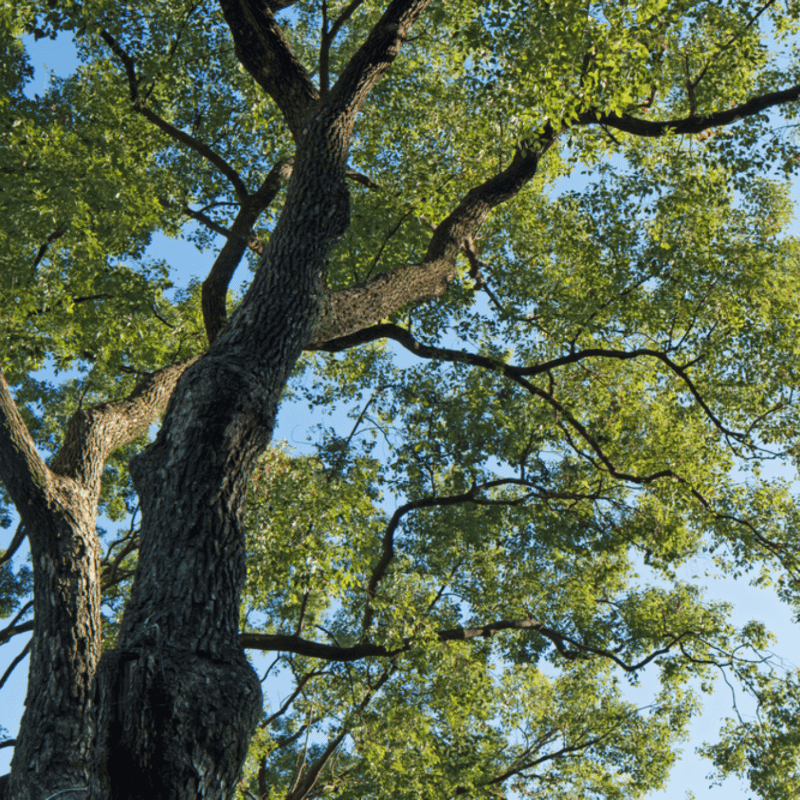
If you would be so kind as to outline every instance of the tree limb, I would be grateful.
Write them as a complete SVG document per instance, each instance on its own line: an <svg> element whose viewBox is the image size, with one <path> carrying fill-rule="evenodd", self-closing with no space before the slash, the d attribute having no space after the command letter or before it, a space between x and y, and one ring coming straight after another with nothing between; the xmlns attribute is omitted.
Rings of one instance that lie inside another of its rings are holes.
<svg viewBox="0 0 800 800"><path fill-rule="evenodd" d="M237 171L223 158L205 143L186 133L165 120L146 106L146 99L139 95L139 82L135 70L135 62L107 30L101 30L100 35L123 64L129 87L129 92L134 111L138 113L157 127L171 138L197 153L218 169L230 182L238 198L243 199L248 196L247 188Z"/></svg>
<svg viewBox="0 0 800 800"><path fill-rule="evenodd" d="M594 656L600 656L611 660L627 672L636 672L659 656L665 654L688 637L696 635L695 631L687 631L673 636L664 647L656 650L635 664L630 664L621 659L611 651L582 643L532 618L512 620L499 620L477 628L461 627L437 631L434 635L440 643L490 638L500 631L511 630L533 631L550 640L561 656L568 660ZM392 658L410 650L421 640L405 636L400 646L392 649L366 641L349 647L343 647L305 640L298 636L275 634L241 633L238 641L243 648L265 651L278 651L336 662L348 662L377 657ZM565 643L569 644L573 649L568 648Z"/></svg>
<svg viewBox="0 0 800 800"><path fill-rule="evenodd" d="M23 649L13 660L0 678L0 688L2 688L5 683L13 672L16 667L21 663L28 654L30 652L33 640L32 636L28 641Z"/></svg>
<svg viewBox="0 0 800 800"><path fill-rule="evenodd" d="M589 348L573 352L567 355L525 367L514 366L495 359L470 352L432 346L420 342L406 329L396 324L384 323L367 328L351 335L327 342L315 349L331 352L339 352L350 347L383 338L389 338L396 341L412 353L422 358L458 363L464 363L494 371L500 371L508 377L529 377L545 374L556 368L590 359L634 360L645 357L660 361L682 381L714 426L723 434L739 441L745 440L746 435L730 429L713 413L694 383L688 375L685 366L679 365L663 352L649 348L636 348L632 350L619 350L611 348Z"/></svg>
<svg viewBox="0 0 800 800"><path fill-rule="evenodd" d="M205 328L209 343L213 342L227 321L226 301L229 284L253 236L253 226L263 211L271 204L281 187L282 181L291 174L291 160L282 160L275 164L265 178L258 190L242 202L232 225L227 239L202 285L201 301Z"/></svg>
<svg viewBox="0 0 800 800"><path fill-rule="evenodd" d="M615 112L601 113L593 108L579 114L577 125L599 124L634 135L645 137L659 137L668 133L681 134L697 134L714 127L722 127L756 115L770 108L800 100L800 84L781 90L768 93L753 98L727 110L696 115L692 114L685 118L661 121L636 118L627 114L619 115Z"/></svg>
<svg viewBox="0 0 800 800"><path fill-rule="evenodd" d="M393 0L360 47L350 60L333 87L325 103L326 112L332 120L342 121L348 139L357 113L371 90L385 73L399 53L410 29L426 8L431 0Z"/></svg>
<svg viewBox="0 0 800 800"><path fill-rule="evenodd" d="M433 299L445 293L455 273L456 260L464 244L473 238L493 208L515 196L536 174L541 159L560 134L549 127L537 140L537 145L518 148L513 160L505 170L467 192L453 212L435 228L424 259L419 264L403 266L383 273L358 285L340 290L331 294L329 310L316 327L307 349L321 349L326 342L348 336L377 323L406 305Z"/></svg>
<svg viewBox="0 0 800 800"><path fill-rule="evenodd" d="M33 619L17 625L11 625L0 631L0 645L4 644L14 636L25 632L32 631L34 626Z"/></svg>
<svg viewBox="0 0 800 800"><path fill-rule="evenodd" d="M281 29L267 4L260 3L256 0L220 0L220 6L233 38L236 56L244 67L261 87L275 102L282 113L295 140L299 140L302 130L302 124L311 105L320 98L305 69L293 52Z"/></svg>
<svg viewBox="0 0 800 800"><path fill-rule="evenodd" d="M8 547L0 558L0 565L10 560L21 545L25 539L26 535L24 524L20 521Z"/></svg>
<svg viewBox="0 0 800 800"><path fill-rule="evenodd" d="M76 479L91 492L97 492L106 460L113 451L145 433L164 411L171 394L180 376L198 357L193 357L147 375L139 382L130 395L122 400L103 403L86 410L80 409L73 414L68 423L62 447L51 462L51 469L54 474Z"/></svg>
<svg viewBox="0 0 800 800"><path fill-rule="evenodd" d="M510 165L504 170L468 192L449 216L436 227L424 259L420 264L397 267L360 284L332 293L329 312L318 324L307 348L320 350L326 342L353 334L384 319L409 304L434 299L445 293L455 272L455 260L464 243L475 235L492 209L515 196L535 175L541 158L568 126L563 124L556 128L549 124L532 140L520 144ZM728 125L773 107L800 99L800 84L787 89L761 95L727 110L672 120L656 121L590 109L580 114L575 124L580 126L601 125L638 136L659 137L668 133L693 134L712 128Z"/></svg>
<svg viewBox="0 0 800 800"><path fill-rule="evenodd" d="M51 472L37 451L36 446L12 398L2 370L0 370L0 479L8 492L20 513L31 506L47 505L50 495L52 480Z"/></svg>

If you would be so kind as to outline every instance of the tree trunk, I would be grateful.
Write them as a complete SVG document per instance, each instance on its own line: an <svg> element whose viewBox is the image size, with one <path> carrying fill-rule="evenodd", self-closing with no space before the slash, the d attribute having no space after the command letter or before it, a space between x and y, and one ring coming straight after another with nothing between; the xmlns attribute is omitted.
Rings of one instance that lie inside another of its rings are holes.
<svg viewBox="0 0 800 800"><path fill-rule="evenodd" d="M251 736L262 709L260 685L238 642L240 590L246 575L241 516L249 471L271 437L281 390L324 308L326 258L331 247L347 226L349 207L343 160L334 149L327 159L323 148L308 147L314 158L297 157L285 208L246 299L206 354L182 375L170 401L164 423L154 443L130 465L142 507L141 543L133 593L126 609L116 651L104 657L100 669L100 718L92 797L118 800L229 797L235 788ZM314 137L328 142L329 130Z"/></svg>
<svg viewBox="0 0 800 800"><path fill-rule="evenodd" d="M100 608L99 552L96 533L96 502L72 480L62 479L57 491L58 507L39 515L34 508L26 521L34 571L34 626L25 710L13 755L9 796L17 800L39 800L67 787L85 790L88 786L89 758L93 741L93 680L100 657ZM87 795L76 792L70 796L78 799Z"/></svg>

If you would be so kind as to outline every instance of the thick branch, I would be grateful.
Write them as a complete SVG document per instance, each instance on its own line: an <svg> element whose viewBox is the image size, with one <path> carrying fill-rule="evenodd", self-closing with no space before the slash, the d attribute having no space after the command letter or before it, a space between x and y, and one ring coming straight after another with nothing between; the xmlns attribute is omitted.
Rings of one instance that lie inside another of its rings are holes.
<svg viewBox="0 0 800 800"><path fill-rule="evenodd" d="M283 114L289 128L296 140L300 138L303 122L310 107L319 97L306 71L293 52L281 29L267 5L254 0L220 0L221 9L232 34L237 58L254 79L275 102Z"/></svg>
<svg viewBox="0 0 800 800"><path fill-rule="evenodd" d="M52 481L50 470L38 453L34 442L14 402L3 374L0 369L0 479L8 492L20 513L31 506L47 505L50 493L49 488Z"/></svg>
<svg viewBox="0 0 800 800"><path fill-rule="evenodd" d="M436 226L424 259L420 264L399 267L358 285L335 292L331 295L329 312L316 327L307 349L321 349L326 342L353 334L382 320L406 305L431 300L445 293L455 273L456 260L464 244L473 238L494 207L513 198L535 175L541 158L560 135L550 128L538 138L536 147L531 145L519 149L511 163L505 170L469 191L450 215Z"/></svg>
<svg viewBox="0 0 800 800"><path fill-rule="evenodd" d="M179 377L197 358L192 358L166 367L143 378L127 398L101 404L87 410L77 410L69 420L63 445L51 462L51 468L54 473L75 479L80 482L91 492L99 491L99 482L107 458L116 449L145 433L164 411Z"/></svg>
<svg viewBox="0 0 800 800"><path fill-rule="evenodd" d="M280 190L282 179L288 178L291 173L291 161L281 161L274 165L255 194L249 197L242 203L229 232L228 237L202 286L202 307L205 328L209 343L213 342L227 320L226 301L229 284L251 240L253 226L261 214L272 202Z"/></svg>
<svg viewBox="0 0 800 800"><path fill-rule="evenodd" d="M353 334L379 322L409 304L431 300L445 293L455 272L455 260L462 246L476 234L492 209L514 197L535 175L541 158L567 127L562 126L557 129L548 124L535 140L522 143L508 168L467 193L457 207L436 229L422 263L399 267L356 286L340 290L332 295L329 312L316 328L308 349L320 349L327 342ZM800 84L791 88L759 96L727 110L665 121L644 120L627 115L603 114L591 109L581 114L576 124L586 126L598 124L638 136L659 137L671 132L677 134L695 134L711 128L728 125L776 106L800 99Z"/></svg>
<svg viewBox="0 0 800 800"><path fill-rule="evenodd" d="M357 113L371 90L385 73L399 53L407 35L413 25L425 10L431 0L395 0L389 4L381 18L372 29L363 44L350 60L331 91L325 107L334 119L343 120L346 128L350 129Z"/></svg>

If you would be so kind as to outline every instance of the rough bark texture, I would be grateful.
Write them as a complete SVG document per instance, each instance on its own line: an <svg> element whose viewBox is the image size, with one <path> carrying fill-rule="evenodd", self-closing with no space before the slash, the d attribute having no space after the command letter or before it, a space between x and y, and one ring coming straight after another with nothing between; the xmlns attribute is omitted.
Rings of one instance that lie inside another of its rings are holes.
<svg viewBox="0 0 800 800"><path fill-rule="evenodd" d="M369 90L395 57L405 34L426 3L404 0L392 4L353 61L361 66L345 74L323 104L298 89L287 100L285 80L306 85L266 6L255 11L249 3L222 3L241 58L249 59L253 36L264 56L256 67L245 63L285 112L298 144L285 207L248 293L233 318L219 334L207 353L182 376L170 401L164 423L154 443L130 465L142 506L141 542L135 583L122 625L118 647L101 665L99 735L92 788L94 797L139 798L227 797L238 779L248 742L262 708L260 686L238 643L238 603L245 570L241 516L248 474L272 434L280 391L313 330L326 313L326 262L329 251L349 223L349 197L345 177L349 140L355 115Z"/></svg>
<svg viewBox="0 0 800 800"><path fill-rule="evenodd" d="M12 763L11 797L21 800L44 797L64 788L87 787L90 749L93 743L93 679L100 655L100 609L99 550L95 529L97 500L72 480L54 480L49 489L49 508L32 504L25 516L34 570L34 626L25 709Z"/></svg>
<svg viewBox="0 0 800 800"><path fill-rule="evenodd" d="M105 659L101 676L103 737L95 793L116 798L227 796L238 778L248 742L261 710L261 688L237 641L240 588L246 573L241 518L247 478L255 459L269 441L282 388L322 309L326 253L346 227L349 207L341 148L330 150L330 159L297 158L287 204L247 298L205 356L183 375L170 401L164 425L150 448L131 465L143 508L139 563L130 602L126 610L117 653Z"/></svg>
<svg viewBox="0 0 800 800"><path fill-rule="evenodd" d="M88 787L90 756L94 741L94 680L100 657L100 596L99 547L96 532L97 502L105 459L115 449L144 432L164 408L179 376L188 364L175 364L144 379L129 397L74 414L67 427L64 445L48 467L41 459L0 375L0 477L15 502L29 540L34 578L34 623L26 702L12 763L11 780L5 795L16 800L37 800L68 789L77 798Z"/></svg>
<svg viewBox="0 0 800 800"><path fill-rule="evenodd" d="M227 239L202 286L202 298L203 316L208 340L211 344L227 321L226 301L229 284L249 244L256 221L277 195L281 185L281 180L290 177L292 169L290 160L275 165L262 183L257 192L243 199L239 210L228 234Z"/></svg>

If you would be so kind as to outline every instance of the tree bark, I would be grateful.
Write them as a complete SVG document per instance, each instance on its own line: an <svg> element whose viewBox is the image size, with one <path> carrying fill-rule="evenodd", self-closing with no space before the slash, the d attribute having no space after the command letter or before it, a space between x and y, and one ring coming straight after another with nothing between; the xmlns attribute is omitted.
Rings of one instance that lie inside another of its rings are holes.
<svg viewBox="0 0 800 800"><path fill-rule="evenodd" d="M348 223L349 201L345 178L346 139L324 119L308 120L305 146L299 147L285 207L247 297L206 354L182 375L170 401L164 423L154 443L130 465L142 508L139 561L130 602L126 608L117 650L103 659L100 677L100 719L93 796L114 799L228 797L237 783L249 740L262 709L260 685L237 640L240 590L246 571L241 519L247 478L255 460L270 441L281 390L324 308L326 257Z"/></svg>
<svg viewBox="0 0 800 800"><path fill-rule="evenodd" d="M186 361L145 377L127 399L76 412L68 424L63 445L49 466L41 459L0 372L0 476L17 508L29 540L34 580L34 624L25 710L15 747L10 780L6 782L5 796L21 800L37 800L68 790L76 799L86 795L94 736L95 691L94 680L101 653L99 544L96 533L97 504L102 471L109 453L144 432L164 408Z"/></svg>
<svg viewBox="0 0 800 800"><path fill-rule="evenodd" d="M399 52L408 31L427 5L427 0L394 0L323 99L292 52L269 10L291 3L258 4L250 0L220 0L242 63L281 108L298 146L286 203L247 297L231 320L224 325L224 299L228 281L244 249L244 236L278 184L278 167L244 211L205 289L204 310L212 344L206 355L191 365L175 365L144 382L128 399L76 414L68 427L64 446L48 468L38 455L4 383L0 382L0 475L20 513L31 544L35 589L34 628L28 696L13 763L10 793L16 800L39 800L61 792L77 798L88 787L95 798L223 798L234 792L252 730L261 712L260 686L238 642L239 594L246 569L241 517L248 472L271 437L281 390L301 350L355 334L403 307L445 293L463 243L476 233L494 207L514 196L536 173L540 159L561 133L555 126L520 146L508 168L467 193L452 213L438 225L422 263L392 270L366 283L329 295L325 280L327 254L348 225L349 201L345 177L349 141L358 109ZM172 394L157 440L130 467L143 510L139 566L117 649L100 660L98 544L94 530L101 471L110 452L148 428ZM798 98L800 90L795 86L706 117L657 122L586 111L575 124L597 124L643 136L698 132Z"/></svg>

